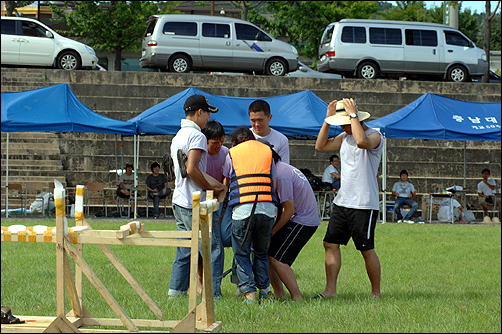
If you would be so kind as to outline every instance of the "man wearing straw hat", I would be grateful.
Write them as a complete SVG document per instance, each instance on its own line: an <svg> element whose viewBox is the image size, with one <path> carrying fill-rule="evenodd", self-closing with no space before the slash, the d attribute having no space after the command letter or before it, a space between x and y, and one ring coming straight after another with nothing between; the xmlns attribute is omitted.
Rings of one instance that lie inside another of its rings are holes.
<svg viewBox="0 0 502 334"><path fill-rule="evenodd" d="M341 168L341 186L335 199L324 241L325 255L326 285L325 290L313 298L333 297L337 295L336 287L338 274L341 267L341 257L340 244L346 245L351 237L357 250L361 251L365 262L367 272L371 285L371 298L380 299L380 283L381 271L379 259L374 249L374 232L379 209L379 195L377 179L377 173L383 145L383 136L377 131L366 126L363 121L369 118L370 114L363 111L359 111L353 99L345 98L341 101L334 100L328 105L326 118L316 140L316 150L323 152L340 150L340 157L344 163ZM334 138L328 138L330 125L340 125L344 132Z"/></svg>

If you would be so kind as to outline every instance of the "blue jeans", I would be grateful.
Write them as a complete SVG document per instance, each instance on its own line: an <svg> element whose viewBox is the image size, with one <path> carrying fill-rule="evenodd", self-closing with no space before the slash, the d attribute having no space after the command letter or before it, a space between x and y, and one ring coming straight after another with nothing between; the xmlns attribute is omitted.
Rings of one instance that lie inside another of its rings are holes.
<svg viewBox="0 0 502 334"><path fill-rule="evenodd" d="M172 268L170 285L168 295L175 297L184 294L188 291L190 272L190 248L184 247L177 247L176 257ZM218 275L215 265L220 257L222 251L219 226L215 220L213 215L212 233L211 244L211 256L212 272L213 294L214 297L221 297L221 279L217 279L221 274ZM178 231L190 231L192 228L192 210L181 207L173 204L173 211L176 221ZM199 253L201 253L201 248L199 248Z"/></svg>
<svg viewBox="0 0 502 334"><path fill-rule="evenodd" d="M153 216L159 216L159 207L160 199L164 199L165 198L171 194L171 190L170 188L166 188L164 193L164 189L163 189L157 193L160 195L153 195L153 192L149 192L148 197L149 195L150 199L153 199L154 208L153 212Z"/></svg>
<svg viewBox="0 0 502 334"><path fill-rule="evenodd" d="M404 220L411 220L417 211L419 207L419 206L415 201L410 198L399 197L395 199L394 210L398 220L403 219L403 217L401 213L401 207L405 204L409 206L411 208L407 215L404 218Z"/></svg>
<svg viewBox="0 0 502 334"><path fill-rule="evenodd" d="M221 280L220 276L223 274L224 266L224 259L225 255L224 251L224 247L232 247L231 238L232 234L231 229L232 218L231 220L232 208L227 206L221 225L218 224L219 219L223 204L221 202L219 210L213 213L213 238L218 240L213 240L213 244L218 243L213 246L212 253L213 281L214 293L216 297L218 292L221 296Z"/></svg>
<svg viewBox="0 0 502 334"><path fill-rule="evenodd" d="M270 281L268 274L269 268L269 264L267 256L274 219L262 214L256 214L248 235L241 249L241 245L249 218L242 220L232 220L232 245L234 253L234 259L237 266L236 270L239 281L239 288L242 294L256 291L256 289L265 289L269 287ZM251 252L253 257L251 262Z"/></svg>

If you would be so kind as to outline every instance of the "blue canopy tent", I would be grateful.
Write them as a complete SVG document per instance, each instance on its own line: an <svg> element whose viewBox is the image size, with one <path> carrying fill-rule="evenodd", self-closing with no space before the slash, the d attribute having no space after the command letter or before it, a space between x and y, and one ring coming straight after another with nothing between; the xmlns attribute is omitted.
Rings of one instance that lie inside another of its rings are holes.
<svg viewBox="0 0 502 334"><path fill-rule="evenodd" d="M59 84L52 86L23 92L1 93L1 132L7 132L7 147L6 184L7 191L6 202L6 216L8 216L8 146L10 132L87 132L132 135L136 135L136 124L108 118L93 111L86 106L76 97L67 84Z"/></svg>
<svg viewBox="0 0 502 334"><path fill-rule="evenodd" d="M248 112L248 108L251 103L258 99L264 100L270 104L271 112L273 116L269 126L291 138L311 139L316 138L326 116L327 104L309 90L286 95L271 97L238 97L213 95L194 88L189 88L142 112L142 114L128 120L137 124L139 134L152 135L176 134L180 127L180 121L185 118L183 107L185 101L190 95L198 94L206 96L210 104L219 108L218 113L214 114L213 118L222 124L227 135L240 126L250 126ZM332 126L330 130L330 136L334 136L342 132L341 128Z"/></svg>
<svg viewBox="0 0 502 334"><path fill-rule="evenodd" d="M368 122L367 126L380 129L385 138L420 139L471 141L501 141L501 102L487 103L461 101L429 93L426 93L410 104L384 117ZM383 170L382 188L386 190L386 142L384 142L384 153L382 158ZM464 147L464 189L466 176L465 145ZM386 195L384 191L383 198L383 207L385 208ZM383 221L385 221L386 210L383 210Z"/></svg>

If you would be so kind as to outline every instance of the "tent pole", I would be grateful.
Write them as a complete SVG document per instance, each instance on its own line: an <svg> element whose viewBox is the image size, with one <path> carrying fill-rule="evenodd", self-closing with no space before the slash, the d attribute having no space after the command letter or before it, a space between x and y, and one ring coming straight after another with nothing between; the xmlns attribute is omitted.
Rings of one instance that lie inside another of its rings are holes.
<svg viewBox="0 0 502 334"><path fill-rule="evenodd" d="M116 181L116 185L117 187L119 183L118 180L118 157L117 140L117 134L114 135L115 143L115 171Z"/></svg>
<svg viewBox="0 0 502 334"><path fill-rule="evenodd" d="M386 223L386 182L387 166L386 162L387 158L387 149L386 138L387 137L383 136L384 139L382 156L382 209L382 223Z"/></svg>
<svg viewBox="0 0 502 334"><path fill-rule="evenodd" d="M464 192L466 190L466 141L464 141L464 173L463 188ZM463 198L464 199L463 203L463 207L466 208L466 197L465 192Z"/></svg>
<svg viewBox="0 0 502 334"><path fill-rule="evenodd" d="M7 219L9 215L8 213L8 209L9 189L9 132L7 132L7 140L6 159L6 194L5 201L6 205L5 212L5 216Z"/></svg>
<svg viewBox="0 0 502 334"><path fill-rule="evenodd" d="M139 171L137 158L138 154L139 144L139 139L138 135L134 135L134 162L135 168L134 189L134 201L135 205L134 214L134 219L138 218L137 217L137 210L138 212L137 205L137 195L138 175L138 171Z"/></svg>

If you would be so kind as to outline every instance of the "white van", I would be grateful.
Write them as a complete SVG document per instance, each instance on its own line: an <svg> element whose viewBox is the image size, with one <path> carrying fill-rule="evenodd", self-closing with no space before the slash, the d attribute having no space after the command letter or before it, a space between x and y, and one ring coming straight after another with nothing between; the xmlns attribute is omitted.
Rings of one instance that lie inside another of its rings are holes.
<svg viewBox="0 0 502 334"><path fill-rule="evenodd" d="M331 23L324 31L319 48L319 57L318 70L322 72L331 72L343 75L347 77L357 77L371 79L387 75L430 75L439 76L450 81L468 81L471 76L483 75L488 67L485 51L479 48L459 31L447 25L418 22L352 19L344 19L338 22Z"/></svg>
<svg viewBox="0 0 502 334"><path fill-rule="evenodd" d="M256 72L276 76L282 76L289 72L298 70L298 53L294 47L284 42L274 39L262 30L251 23L237 19L224 17L197 15L172 15L154 15L149 18L142 46L142 56L139 63L141 67L152 68L179 73L187 73L193 70L239 72Z"/></svg>
<svg viewBox="0 0 502 334"><path fill-rule="evenodd" d="M1 17L1 65L14 65L52 66L66 70L91 69L97 66L98 60L94 50L90 47L82 43L63 37L47 26L35 19L24 17Z"/></svg>

